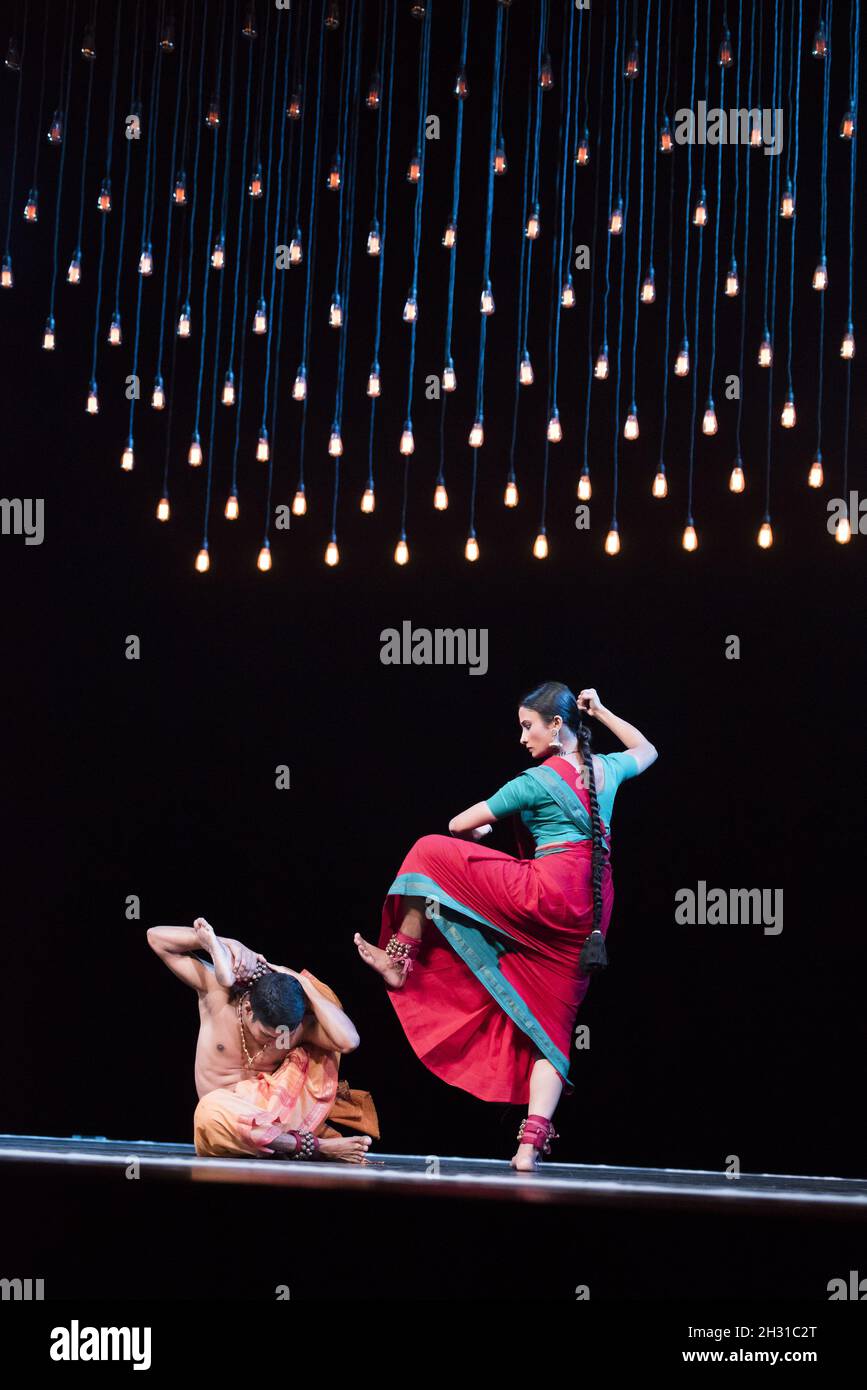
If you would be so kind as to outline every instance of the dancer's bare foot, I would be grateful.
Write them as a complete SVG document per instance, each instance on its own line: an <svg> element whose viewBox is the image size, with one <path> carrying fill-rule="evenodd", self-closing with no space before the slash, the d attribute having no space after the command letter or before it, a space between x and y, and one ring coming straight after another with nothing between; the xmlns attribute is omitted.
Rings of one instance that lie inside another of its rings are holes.
<svg viewBox="0 0 867 1390"><path fill-rule="evenodd" d="M534 1145L521 1143L518 1147L517 1151L511 1160L511 1166L518 1171L535 1171L539 1165L539 1151Z"/></svg>
<svg viewBox="0 0 867 1390"><path fill-rule="evenodd" d="M364 940L357 931L353 938L361 959L383 977L384 982L391 988L401 988L405 981L404 971L392 961L385 951Z"/></svg>

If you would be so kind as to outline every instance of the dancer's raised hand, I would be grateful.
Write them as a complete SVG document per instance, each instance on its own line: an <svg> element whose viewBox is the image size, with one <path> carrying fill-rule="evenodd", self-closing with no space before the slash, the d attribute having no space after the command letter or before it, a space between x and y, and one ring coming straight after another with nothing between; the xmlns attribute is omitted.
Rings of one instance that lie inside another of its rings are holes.
<svg viewBox="0 0 867 1390"><path fill-rule="evenodd" d="M581 691L577 697L577 705L579 710L583 713L589 714L592 717L596 717L602 708L602 705L597 692L595 688L586 688Z"/></svg>

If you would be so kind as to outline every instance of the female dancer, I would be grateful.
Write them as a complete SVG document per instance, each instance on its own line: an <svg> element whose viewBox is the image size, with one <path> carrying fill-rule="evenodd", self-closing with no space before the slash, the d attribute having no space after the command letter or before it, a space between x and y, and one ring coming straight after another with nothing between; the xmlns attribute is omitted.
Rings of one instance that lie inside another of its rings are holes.
<svg viewBox="0 0 867 1390"><path fill-rule="evenodd" d="M416 1054L437 1076L487 1101L529 1103L529 1113L520 1126L513 1168L531 1171L557 1135L551 1119L563 1089L573 1092L568 1070L572 1029L592 972L607 964L604 943L613 904L609 826L617 786L652 765L658 752L640 731L602 706L595 688L583 689L577 699L562 682L546 682L525 696L518 711L521 744L538 764L449 821L450 837L432 834L417 840L405 858L384 903L379 947L353 936L361 958L383 976L392 1004ZM478 844L496 821L517 811L535 843L535 857L516 857ZM592 755L584 714L607 726L628 751Z"/></svg>

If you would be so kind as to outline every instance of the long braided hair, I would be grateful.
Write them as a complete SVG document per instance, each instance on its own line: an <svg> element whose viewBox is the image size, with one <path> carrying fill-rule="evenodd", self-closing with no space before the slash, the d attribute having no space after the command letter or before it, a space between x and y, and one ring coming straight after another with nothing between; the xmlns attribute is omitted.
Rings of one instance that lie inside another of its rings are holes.
<svg viewBox="0 0 867 1390"><path fill-rule="evenodd" d="M592 738L590 730L584 722L576 697L567 686L559 682L544 682L522 698L520 704L539 713L547 723L559 715L565 724L577 737L584 770L584 779L589 795L592 825L592 859L591 863L593 904L594 902L592 931L600 928L603 910L602 887L603 863L602 823L600 816L591 748Z"/></svg>

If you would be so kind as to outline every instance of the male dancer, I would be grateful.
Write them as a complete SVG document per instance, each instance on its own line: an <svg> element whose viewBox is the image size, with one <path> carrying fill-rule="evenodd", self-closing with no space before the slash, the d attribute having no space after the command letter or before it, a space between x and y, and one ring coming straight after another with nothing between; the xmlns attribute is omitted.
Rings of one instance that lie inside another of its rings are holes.
<svg viewBox="0 0 867 1390"><path fill-rule="evenodd" d="M355 1129L369 1129L379 1138L377 1114L368 1093L350 1092L344 1082L338 1083L339 1056L358 1047L359 1035L334 992L308 972L273 965L235 940L220 938L203 918L197 918L193 928L161 926L148 929L148 944L178 977L198 992L200 1026L195 1065L195 1080L199 1099L194 1122L196 1151L200 1156L273 1155L280 1157L320 1157L363 1164L372 1137L365 1133L345 1137L325 1122L329 1119ZM212 966L191 953L200 950L209 954Z"/></svg>

